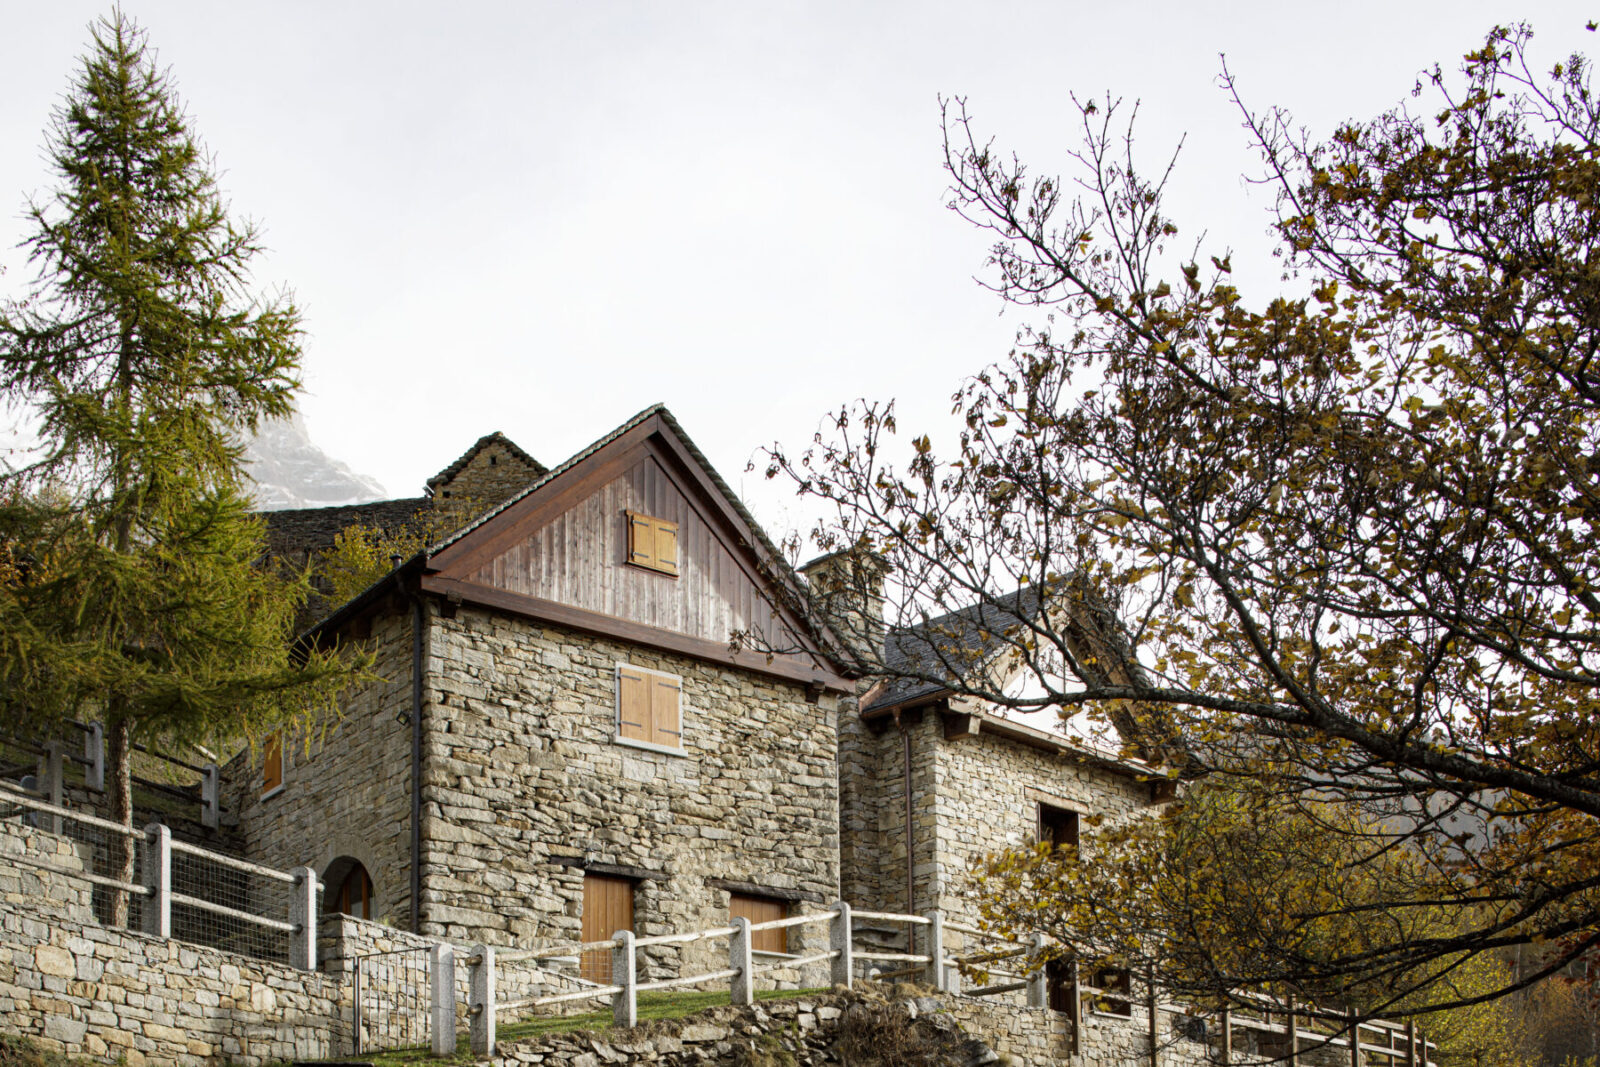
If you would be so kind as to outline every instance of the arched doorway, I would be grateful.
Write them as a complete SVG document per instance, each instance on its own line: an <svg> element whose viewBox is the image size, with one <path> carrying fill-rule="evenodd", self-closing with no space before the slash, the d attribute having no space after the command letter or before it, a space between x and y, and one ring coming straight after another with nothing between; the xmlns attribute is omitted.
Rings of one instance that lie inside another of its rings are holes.
<svg viewBox="0 0 1600 1067"><path fill-rule="evenodd" d="M323 910L327 913L343 913L362 919L373 919L373 883L366 869L357 859L345 856L331 862L323 875L324 891Z"/></svg>

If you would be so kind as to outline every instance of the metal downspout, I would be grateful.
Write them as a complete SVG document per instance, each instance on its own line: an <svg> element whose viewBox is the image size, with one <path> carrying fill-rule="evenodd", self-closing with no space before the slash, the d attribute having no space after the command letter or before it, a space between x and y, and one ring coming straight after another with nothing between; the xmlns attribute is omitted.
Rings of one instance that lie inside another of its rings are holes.
<svg viewBox="0 0 1600 1067"><path fill-rule="evenodd" d="M914 809L912 783L912 741L909 729L896 713L896 721L903 739L903 767L905 822L907 914L915 914L914 903L914 830L913 821ZM908 927L908 952L915 953L914 928Z"/></svg>
<svg viewBox="0 0 1600 1067"><path fill-rule="evenodd" d="M413 632L411 674L412 685L411 702L411 813L410 836L410 931L420 934L421 848L421 804L422 713L423 695L422 670L424 659L424 626L426 619L426 610L420 592L412 595L412 626Z"/></svg>

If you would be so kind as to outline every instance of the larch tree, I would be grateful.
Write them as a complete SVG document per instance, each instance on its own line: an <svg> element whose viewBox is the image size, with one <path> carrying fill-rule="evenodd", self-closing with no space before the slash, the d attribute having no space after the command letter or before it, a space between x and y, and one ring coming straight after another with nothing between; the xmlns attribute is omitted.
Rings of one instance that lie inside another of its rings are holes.
<svg viewBox="0 0 1600 1067"><path fill-rule="evenodd" d="M92 28L92 45L50 131L48 151L60 183L50 198L29 205L27 247L37 278L23 297L0 308L0 394L35 413L42 445L32 462L5 470L0 535L8 564L0 571L0 702L8 726L44 731L74 715L103 721L108 739L112 817L131 825L130 752L135 741L164 745L243 737L324 711L358 664L325 654L289 655L290 620L306 588L262 566L262 533L243 494L240 440L260 419L287 414L298 379L300 317L286 298L262 302L247 292L247 266L260 247L256 230L230 222L213 173L166 72L158 69L142 32L118 10ZM132 851L124 856L123 879L132 878Z"/></svg>
<svg viewBox="0 0 1600 1067"><path fill-rule="evenodd" d="M1003 710L1106 719L1157 773L1238 785L1274 814L1336 827L1338 847L1275 860L1303 892L1267 892L1275 926L1241 946L1230 903L1262 898L1247 863L1206 872L1195 922L1152 912L1141 935L1170 941L1145 951L1172 990L1217 1001L1255 987L1361 997L1371 1009L1440 1010L1492 997L1566 967L1600 944L1600 186L1600 116L1582 55L1540 72L1529 66L1527 28L1496 29L1456 72L1436 69L1419 78L1415 101L1319 140L1296 132L1285 113L1241 111L1275 193L1285 295L1242 292L1229 256L1183 240L1162 205L1172 167L1146 175L1133 164L1133 131L1114 102L1080 105L1082 137L1067 178L1036 176L982 138L959 101L945 112L952 209L993 234L991 287L1040 316L1008 359L981 372L958 393L948 445L920 432L900 445L892 402L844 408L804 453L773 449L767 470L830 507L817 545L874 554L890 564L887 615L909 624L978 602L992 605L993 632L979 645L923 627L921 653L893 668ZM1114 901L1136 919L1165 853L1206 854L1200 821L1163 820L1142 841L1106 840L1126 878L1072 879L1036 869L1010 899L1016 926ZM1477 956L1538 944L1541 963L1514 973L1479 969L1468 994L1426 997ZM1072 941L1069 924L1057 929L1085 957L1098 951L1092 930Z"/></svg>

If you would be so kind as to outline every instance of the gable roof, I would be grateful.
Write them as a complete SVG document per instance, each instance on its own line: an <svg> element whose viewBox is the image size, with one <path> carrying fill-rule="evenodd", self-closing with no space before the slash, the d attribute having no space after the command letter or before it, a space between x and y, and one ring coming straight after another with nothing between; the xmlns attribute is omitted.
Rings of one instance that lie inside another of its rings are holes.
<svg viewBox="0 0 1600 1067"><path fill-rule="evenodd" d="M465 469L475 457L491 445L498 444L532 468L536 477L544 475L548 470L545 466L498 430L482 437L463 454L448 466L429 478L425 483L430 491L439 485L453 479Z"/></svg>
<svg viewBox="0 0 1600 1067"><path fill-rule="evenodd" d="M1037 587L1025 586L1012 593L953 611L911 626L891 628L885 639L884 668L889 680L862 710L866 713L918 703L949 692L956 676L982 665L1009 643L1003 633L1010 627L1027 625L1039 612L1040 599Z"/></svg>
<svg viewBox="0 0 1600 1067"><path fill-rule="evenodd" d="M302 642L314 642L336 631L396 589L409 588L491 608L531 615L574 628L608 632L611 622L631 638L724 664L741 666L842 693L853 689L853 663L838 638L824 624L812 622L786 607L805 587L756 520L663 405L656 404L639 413L515 493L413 556L302 635ZM748 555L772 594L768 599L775 615L803 644L813 666L802 669L778 657L747 649L731 650L726 640L712 646L659 629L463 581L465 567L504 546L566 484L592 473L599 465L653 440L689 474L735 535L738 549ZM495 440L491 434L479 443Z"/></svg>

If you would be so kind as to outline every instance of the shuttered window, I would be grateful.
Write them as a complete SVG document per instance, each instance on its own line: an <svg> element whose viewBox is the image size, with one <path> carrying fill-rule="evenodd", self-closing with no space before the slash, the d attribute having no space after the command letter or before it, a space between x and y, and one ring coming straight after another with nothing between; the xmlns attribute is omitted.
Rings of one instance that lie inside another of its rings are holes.
<svg viewBox="0 0 1600 1067"><path fill-rule="evenodd" d="M620 665L617 669L617 729L619 738L677 749L682 748L681 723L681 681L677 676Z"/></svg>
<svg viewBox="0 0 1600 1067"><path fill-rule="evenodd" d="M649 569L673 576L678 575L678 524L663 519L630 511L626 513L628 528L628 562Z"/></svg>
<svg viewBox="0 0 1600 1067"><path fill-rule="evenodd" d="M730 893L729 913L732 918L744 917L754 924L786 918L788 914L788 905L784 901L748 894ZM756 931L752 936L752 950L762 952L783 953L787 951L787 929Z"/></svg>
<svg viewBox="0 0 1600 1067"><path fill-rule="evenodd" d="M263 767L261 791L264 795L280 788L283 783L283 752L281 732L275 732L266 738L263 747Z"/></svg>

